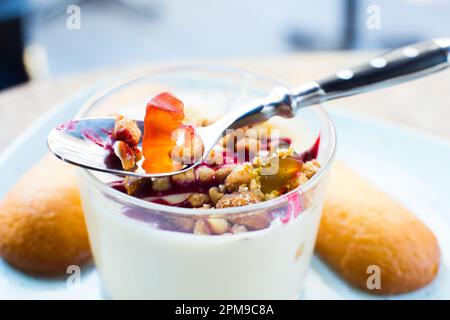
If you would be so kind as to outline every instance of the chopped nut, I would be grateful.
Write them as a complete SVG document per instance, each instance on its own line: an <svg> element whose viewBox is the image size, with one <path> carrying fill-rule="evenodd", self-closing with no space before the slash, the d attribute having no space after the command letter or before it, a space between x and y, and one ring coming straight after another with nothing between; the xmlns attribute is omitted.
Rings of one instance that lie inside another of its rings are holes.
<svg viewBox="0 0 450 320"><path fill-rule="evenodd" d="M245 227L249 230L260 230L269 227L271 220L269 214L265 212L260 212L256 213L250 213L244 214L230 218L230 222L240 225L246 226Z"/></svg>
<svg viewBox="0 0 450 320"><path fill-rule="evenodd" d="M220 235L229 232L230 228L230 225L227 220L218 218L213 218L206 220L206 221L209 227L213 234Z"/></svg>
<svg viewBox="0 0 450 320"><path fill-rule="evenodd" d="M262 201L266 200L265 199L264 193L261 190L259 184L258 187L257 187L253 189L250 188L250 191L255 195Z"/></svg>
<svg viewBox="0 0 450 320"><path fill-rule="evenodd" d="M200 166L196 169L195 173L198 180L203 183L207 183L213 181L215 177L215 171L207 166Z"/></svg>
<svg viewBox="0 0 450 320"><path fill-rule="evenodd" d="M244 206L253 203L257 203L261 201L262 201L261 197L255 193L250 191L245 191L247 192L235 192L231 194L224 194L216 204L216 208L222 208L235 207Z"/></svg>
<svg viewBox="0 0 450 320"><path fill-rule="evenodd" d="M156 178L153 182L152 187L154 191L159 192L165 191L171 188L171 186L170 181L168 177L163 177L161 178Z"/></svg>
<svg viewBox="0 0 450 320"><path fill-rule="evenodd" d="M234 234L247 232L248 230L245 226L237 224L233 224L232 228L231 226L230 232Z"/></svg>
<svg viewBox="0 0 450 320"><path fill-rule="evenodd" d="M138 177L126 176L123 182L123 184L126 190L129 195L134 195L138 193L143 188L148 185L152 182L150 178L144 178Z"/></svg>
<svg viewBox="0 0 450 320"><path fill-rule="evenodd" d="M221 183L223 183L227 177L233 170L237 165L233 164L225 164L227 165L223 165L215 171L216 180Z"/></svg>
<svg viewBox="0 0 450 320"><path fill-rule="evenodd" d="M141 137L141 132L135 121L129 119L123 116L118 116L117 120L116 118L114 129L112 134L112 138L118 141L122 141L130 147L134 147L138 144Z"/></svg>
<svg viewBox="0 0 450 320"><path fill-rule="evenodd" d="M193 170L188 170L188 171L175 175L174 174L171 178L173 183L179 185L183 185L193 183L195 182L196 178Z"/></svg>
<svg viewBox="0 0 450 320"><path fill-rule="evenodd" d="M205 235L209 235L212 233L210 229L208 224L203 220L198 220L197 222L196 220L195 226L193 232L194 234Z"/></svg>
<svg viewBox="0 0 450 320"><path fill-rule="evenodd" d="M225 185L230 192L239 190L239 186L249 186L254 176L252 166L250 163L245 163L236 167L235 167L225 180Z"/></svg>
<svg viewBox="0 0 450 320"><path fill-rule="evenodd" d="M121 141L116 141L113 145L113 149L116 156L120 159L122 166L124 170L129 170L133 168L134 168L136 162L135 155L133 151L125 142Z"/></svg>
<svg viewBox="0 0 450 320"><path fill-rule="evenodd" d="M217 203L223 195L224 194L220 192L218 187L213 187L209 189L209 196L211 200L211 201L215 206Z"/></svg>
<svg viewBox="0 0 450 320"><path fill-rule="evenodd" d="M320 169L320 165L318 161L316 160L310 160L312 161L305 162L302 167L302 173L305 175L307 179L309 179Z"/></svg>
<svg viewBox="0 0 450 320"><path fill-rule="evenodd" d="M210 201L209 197L205 194L201 193L191 193L187 199L192 206L192 207L196 208L200 208L201 207L205 204L208 204Z"/></svg>
<svg viewBox="0 0 450 320"><path fill-rule="evenodd" d="M257 156L253 158L253 159L252 163L254 167L263 167L268 165L271 161L271 154L269 151L265 150L260 150Z"/></svg>
<svg viewBox="0 0 450 320"><path fill-rule="evenodd" d="M276 150L276 156L282 159L284 159L289 156L292 156L294 154L294 150L293 147L290 146L289 148L281 148Z"/></svg>

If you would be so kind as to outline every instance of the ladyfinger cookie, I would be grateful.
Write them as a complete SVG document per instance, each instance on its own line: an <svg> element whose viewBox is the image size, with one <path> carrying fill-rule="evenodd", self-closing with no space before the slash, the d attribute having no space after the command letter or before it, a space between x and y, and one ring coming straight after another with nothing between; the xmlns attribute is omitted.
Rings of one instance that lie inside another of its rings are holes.
<svg viewBox="0 0 450 320"><path fill-rule="evenodd" d="M431 282L438 272L440 260L440 250L436 239L432 232L410 212L388 195L379 190L346 166L338 163L333 169L324 208L316 245L316 250L320 257L348 281L353 285L364 290L380 294L397 294L409 292L420 288Z"/></svg>
<svg viewBox="0 0 450 320"><path fill-rule="evenodd" d="M69 265L79 265L90 259L91 255L89 243L80 201L76 178L73 167L53 157L47 156L23 176L0 203L0 252L4 259L12 265L26 272L41 274L49 274L64 273Z"/></svg>

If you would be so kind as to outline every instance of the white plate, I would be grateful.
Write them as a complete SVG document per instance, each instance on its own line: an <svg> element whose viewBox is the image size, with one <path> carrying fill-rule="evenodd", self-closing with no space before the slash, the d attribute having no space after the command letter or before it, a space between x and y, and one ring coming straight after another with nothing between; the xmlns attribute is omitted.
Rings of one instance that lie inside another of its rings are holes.
<svg viewBox="0 0 450 320"><path fill-rule="evenodd" d="M338 158L344 161L368 179L396 198L412 211L433 230L439 241L442 254L441 268L435 281L425 288L410 294L388 297L403 299L431 299L450 298L450 238L449 234L450 226L450 145L439 139L407 129L350 115L337 109L329 110L338 130ZM0 171L1 175L0 198L4 195L22 173L46 153L46 135L54 126L71 118L82 104L98 87L79 94L46 115L38 121L15 141L0 157ZM87 266L81 272L81 286L66 285L70 275L53 279L32 277L17 271L0 259L0 299L98 299L103 297L99 278L94 266ZM382 299L386 297L367 294L350 287L317 258L314 258L301 298L312 299Z"/></svg>

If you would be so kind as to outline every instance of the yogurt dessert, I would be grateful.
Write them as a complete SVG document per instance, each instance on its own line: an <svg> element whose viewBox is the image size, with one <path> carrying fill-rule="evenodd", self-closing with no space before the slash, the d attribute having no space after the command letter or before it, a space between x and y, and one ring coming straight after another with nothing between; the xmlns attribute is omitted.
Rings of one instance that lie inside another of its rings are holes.
<svg viewBox="0 0 450 320"><path fill-rule="evenodd" d="M80 169L80 190L95 262L107 295L116 299L294 299L301 289L312 254L322 208L327 172L334 153L334 132L325 115L321 114L324 128L308 135L306 128L287 128L282 124L270 123L244 129L240 134L230 133L223 138L205 161L195 169L170 177L151 179L121 178L97 174ZM144 167L156 170L158 165L167 170L168 166L178 166L167 154L175 145L166 145L160 137L151 136L153 143L151 153L146 146L150 131L146 125L145 132L137 132L132 121L121 115L130 113L124 108L119 113L110 143L111 150L121 161L124 168L131 168L138 161L153 160ZM157 93L147 106L147 116L150 108L162 109L166 116L177 111L176 104L182 101L170 93ZM196 125L206 125L214 121L215 117L199 112ZM167 119L177 119L177 125L184 125L176 114L155 125L168 126ZM143 137L143 151L136 148L136 140ZM307 141L308 148L298 148L298 139ZM162 102L175 108L160 108ZM275 138L271 135L271 131L281 131ZM185 103L186 110L191 109L191 105ZM161 126L156 132L165 131Z"/></svg>

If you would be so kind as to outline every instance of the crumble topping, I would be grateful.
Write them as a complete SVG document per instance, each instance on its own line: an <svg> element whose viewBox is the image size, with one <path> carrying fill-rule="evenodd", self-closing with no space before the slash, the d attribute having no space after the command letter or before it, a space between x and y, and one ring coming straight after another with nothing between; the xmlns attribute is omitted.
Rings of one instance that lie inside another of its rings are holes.
<svg viewBox="0 0 450 320"><path fill-rule="evenodd" d="M141 132L135 121L129 119L124 116L120 115L116 119L114 128L112 134L112 138L117 141L122 141L130 147L134 147L138 145L141 137Z"/></svg>
<svg viewBox="0 0 450 320"><path fill-rule="evenodd" d="M185 172L168 177L156 178L147 178L127 177L110 185L115 188L130 195L152 202L165 205L189 208L196 210L215 209L246 206L274 199L296 188L310 180L321 167L316 159L320 141L320 136L311 148L300 154L296 153L289 138L269 139L269 134L272 129L267 125L258 125L265 130L255 132L250 126L225 135L207 157L202 164ZM158 225L168 229L203 235L211 235L234 234L268 228L274 218L264 210L240 215L232 215L226 218L158 217L153 218ZM111 136L112 150L120 159L125 170L133 169L143 156L138 147L142 134L135 122L119 115ZM211 121L202 120L201 125L211 124Z"/></svg>
<svg viewBox="0 0 450 320"><path fill-rule="evenodd" d="M144 178L126 177L122 183L123 191L131 195L144 198L149 201L175 206L197 209L224 208L244 206L274 199L307 182L320 168L319 162L312 156L310 150L305 151L306 158L295 153L289 139L285 138L278 141L271 142L262 150L256 149L254 156L240 163L235 160L226 159L223 164L209 164L205 162L197 167L173 176L152 179ZM126 147L130 149L138 143L138 139L141 135L135 122L118 116L113 137L125 139L115 142L114 146L122 146L127 152L118 152L125 168L130 166L137 157L134 153L129 151ZM234 152L240 148L248 149L254 146L260 147L262 143L256 143L251 138L237 134L233 132L225 136L222 140L228 142L239 138L232 147ZM167 195L186 194L183 201L174 203L164 200ZM212 151L226 154L226 150L220 146ZM275 172L267 174L268 168L276 168ZM207 227L201 225L196 229L203 230ZM124 141L128 141L132 145L127 145ZM248 128L243 130L244 134Z"/></svg>
<svg viewBox="0 0 450 320"><path fill-rule="evenodd" d="M136 147L139 143L141 136L141 132L135 121L129 119L123 116L119 116L116 118L115 125L113 131L111 135L111 139L110 143L112 146L112 150L116 156L120 159L122 166L124 170L130 170L135 168L137 162L141 160L142 156L141 151Z"/></svg>
<svg viewBox="0 0 450 320"><path fill-rule="evenodd" d="M181 203L170 204L176 206L196 208L225 208L249 205L255 203L271 200L307 182L321 167L316 160L311 160L301 164L301 169L288 177L283 176L285 169L280 168L278 173L273 176L266 177L262 175L262 169L265 165L258 161L248 162L215 168L204 165L170 177L154 178L155 179L146 178L126 177L123 182L124 191L130 195L139 197L143 192L146 198L159 198L168 195L188 193L186 200ZM280 154L291 154L290 150L281 150L272 156L276 157ZM280 188L274 188L279 185L277 179L283 183Z"/></svg>
<svg viewBox="0 0 450 320"><path fill-rule="evenodd" d="M311 178L320 168L320 166L319 162L315 159L312 160L307 162L303 164L302 173L303 174L304 174L307 180Z"/></svg>

